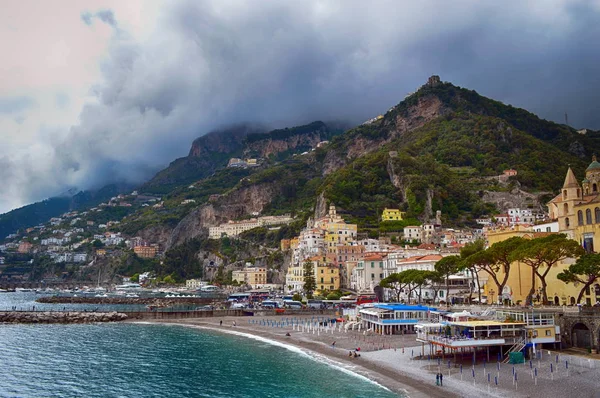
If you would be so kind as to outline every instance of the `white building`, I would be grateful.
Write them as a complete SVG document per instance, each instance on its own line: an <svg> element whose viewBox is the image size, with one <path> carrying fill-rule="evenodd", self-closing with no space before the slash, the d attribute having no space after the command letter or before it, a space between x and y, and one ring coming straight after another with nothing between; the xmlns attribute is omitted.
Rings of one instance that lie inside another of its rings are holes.
<svg viewBox="0 0 600 398"><path fill-rule="evenodd" d="M350 282L350 287L360 293L374 293L374 288L379 285L380 281L385 277L384 271L387 255L386 255L372 253L365 256L363 260L359 260L356 267L352 271Z"/></svg>
<svg viewBox="0 0 600 398"><path fill-rule="evenodd" d="M559 231L559 225L558 221L552 221L554 222L549 222L541 224L534 225L532 228L534 232L553 232L558 233Z"/></svg>
<svg viewBox="0 0 600 398"><path fill-rule="evenodd" d="M268 216L256 218L252 218L248 220L235 221L231 220L224 224L220 224L219 226L209 227L209 239L219 239L224 236L233 237L237 236L241 233L257 227L273 225L289 224L294 219L288 215L282 216Z"/></svg>
<svg viewBox="0 0 600 398"><path fill-rule="evenodd" d="M404 228L404 239L408 241L416 240L417 241L421 241L421 227L419 226L408 226Z"/></svg>

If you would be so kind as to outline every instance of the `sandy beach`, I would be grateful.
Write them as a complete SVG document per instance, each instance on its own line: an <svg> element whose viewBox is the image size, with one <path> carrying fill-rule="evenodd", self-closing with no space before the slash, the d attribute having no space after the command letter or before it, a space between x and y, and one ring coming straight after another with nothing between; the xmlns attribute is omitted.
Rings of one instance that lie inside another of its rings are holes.
<svg viewBox="0 0 600 398"><path fill-rule="evenodd" d="M420 354L422 346L415 341L415 335L367 336L363 332L326 329L322 326L320 330L296 327L291 324L318 323L318 318L309 316L287 318L283 315L262 317L235 317L190 319L171 321L151 321L159 323L176 324L191 327L208 328L226 333L246 334L297 347L315 358L352 371L378 383L397 393L415 397L567 397L575 395L579 398L599 398L600 361L544 350L540 359L518 365L500 364L500 372L496 362L485 364L463 365L461 381L460 368L443 361L411 358ZM443 373L443 386L436 386L436 375L439 371ZM360 347L360 358L349 357L349 353ZM532 377L537 367L537 379ZM513 368L517 376L514 383ZM551 362L553 373L549 372ZM488 373L490 381L488 386Z"/></svg>

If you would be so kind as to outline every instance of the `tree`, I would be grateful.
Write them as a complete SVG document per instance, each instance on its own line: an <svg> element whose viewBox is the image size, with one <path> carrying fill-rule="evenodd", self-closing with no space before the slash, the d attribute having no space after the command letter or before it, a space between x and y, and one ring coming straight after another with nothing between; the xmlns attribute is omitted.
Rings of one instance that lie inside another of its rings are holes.
<svg viewBox="0 0 600 398"><path fill-rule="evenodd" d="M302 299L302 295L299 293L295 293L292 298L295 301L300 301L301 303Z"/></svg>
<svg viewBox="0 0 600 398"><path fill-rule="evenodd" d="M532 271L532 285L528 296L529 303L532 303L535 292L535 282L536 276L540 279L542 292L543 303L547 304L547 285L546 278L551 269L559 262L567 258L574 257L579 257L585 253L584 249L575 241L567 238L565 234L553 234L545 237L535 238L517 248L509 257L513 261L520 261L531 267Z"/></svg>
<svg viewBox="0 0 600 398"><path fill-rule="evenodd" d="M428 271L426 278L428 283L431 287L434 292L433 301L434 304L436 300L437 299L438 293L441 288L443 283L444 283L445 279L443 275L437 271Z"/></svg>
<svg viewBox="0 0 600 398"><path fill-rule="evenodd" d="M458 272L459 268L461 264L461 260L460 256L455 255L441 258L434 266L436 272L437 271L439 275L445 279L446 289L446 303L448 303L449 295L449 276Z"/></svg>
<svg viewBox="0 0 600 398"><path fill-rule="evenodd" d="M313 293L316 289L316 280L314 274L314 268L313 263L309 260L304 262L303 266L304 284L303 289L308 300L313 298Z"/></svg>
<svg viewBox="0 0 600 398"><path fill-rule="evenodd" d="M428 280L428 273L431 271L418 270L414 269L410 269L399 273L400 277L407 285L409 301L410 301L410 297L413 291L418 291L418 303L421 304L421 294L423 286L425 286Z"/></svg>
<svg viewBox="0 0 600 398"><path fill-rule="evenodd" d="M468 259L473 256L482 251L485 250L485 240L479 239L474 242L466 244L460 251L460 256L462 260L459 271L460 270L468 269L475 281L477 287L479 303L481 303L481 288L479 283L478 270L477 262ZM469 303L471 303L472 290L470 287L469 298Z"/></svg>
<svg viewBox="0 0 600 398"><path fill-rule="evenodd" d="M489 275L496 285L498 294L498 298L500 298L508 279L512 262L510 257L512 253L527 241L520 237L513 237L506 240L492 244L488 249L476 252L469 256L466 261L470 263L476 268L485 272ZM503 273L500 278L500 271Z"/></svg>
<svg viewBox="0 0 600 398"><path fill-rule="evenodd" d="M557 275L558 279L566 283L573 283L576 287L579 283L583 285L577 299L577 303L581 302L584 292L600 278L600 254L592 253L581 255L577 261L562 272Z"/></svg>
<svg viewBox="0 0 600 398"><path fill-rule="evenodd" d="M401 273L392 273L387 277L381 280L379 284L382 288L384 288L392 290L396 297L396 302L400 302L400 296L408 286L408 283L404 281L403 277L402 277Z"/></svg>

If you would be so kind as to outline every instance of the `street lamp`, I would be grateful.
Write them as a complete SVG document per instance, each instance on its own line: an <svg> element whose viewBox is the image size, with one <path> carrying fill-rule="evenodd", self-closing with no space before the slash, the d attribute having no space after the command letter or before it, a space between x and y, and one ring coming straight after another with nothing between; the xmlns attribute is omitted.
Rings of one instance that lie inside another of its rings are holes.
<svg viewBox="0 0 600 398"><path fill-rule="evenodd" d="M495 292L493 288L489 290L491 298L491 302L493 305L494 301L494 296Z"/></svg>

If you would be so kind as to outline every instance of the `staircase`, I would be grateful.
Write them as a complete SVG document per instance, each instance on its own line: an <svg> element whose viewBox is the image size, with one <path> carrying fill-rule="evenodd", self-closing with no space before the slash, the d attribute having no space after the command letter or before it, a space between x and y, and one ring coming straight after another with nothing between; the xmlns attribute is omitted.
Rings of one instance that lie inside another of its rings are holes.
<svg viewBox="0 0 600 398"><path fill-rule="evenodd" d="M522 351L526 344L524 337L523 339L517 340L513 346L511 346L509 350L504 354L505 358L502 363L508 363L510 358L509 354L513 352L517 352Z"/></svg>

